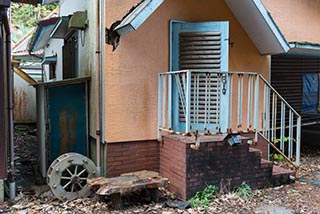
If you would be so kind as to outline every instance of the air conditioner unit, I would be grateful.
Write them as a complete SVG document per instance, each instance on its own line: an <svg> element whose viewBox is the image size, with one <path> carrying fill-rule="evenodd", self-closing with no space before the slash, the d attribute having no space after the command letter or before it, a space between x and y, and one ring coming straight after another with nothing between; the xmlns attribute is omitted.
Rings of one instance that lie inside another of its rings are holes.
<svg viewBox="0 0 320 214"><path fill-rule="evenodd" d="M88 23L87 16L87 12L85 11L77 11L79 12L75 12L71 17L68 24L68 28L74 30L81 30L85 29Z"/></svg>

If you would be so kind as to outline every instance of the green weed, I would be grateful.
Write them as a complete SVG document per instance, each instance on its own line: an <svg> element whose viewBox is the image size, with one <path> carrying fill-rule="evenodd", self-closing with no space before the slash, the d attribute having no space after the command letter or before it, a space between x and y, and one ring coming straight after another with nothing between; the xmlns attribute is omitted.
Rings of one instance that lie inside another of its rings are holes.
<svg viewBox="0 0 320 214"><path fill-rule="evenodd" d="M213 199L214 195L215 195L219 192L219 188L217 186L213 185L208 185L206 188L201 191L197 192L189 201L192 207L196 208L197 207L201 207L205 209L208 209L210 201Z"/></svg>
<svg viewBox="0 0 320 214"><path fill-rule="evenodd" d="M249 198L252 194L252 190L250 186L247 184L245 183L247 182L241 182L243 183L239 186L235 187L234 188L232 193L239 196L240 197L244 199L245 199Z"/></svg>

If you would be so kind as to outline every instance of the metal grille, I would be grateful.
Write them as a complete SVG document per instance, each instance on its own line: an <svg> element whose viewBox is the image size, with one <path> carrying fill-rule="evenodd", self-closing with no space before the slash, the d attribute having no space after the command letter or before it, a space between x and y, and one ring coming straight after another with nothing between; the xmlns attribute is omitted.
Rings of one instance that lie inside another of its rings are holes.
<svg viewBox="0 0 320 214"><path fill-rule="evenodd" d="M205 73L205 70L213 70L220 71L220 56L221 50L220 41L221 39L220 32L184 32L179 35L180 40L179 43L179 62L180 70L188 69L189 70L203 70L203 73L192 73L191 80L191 123L216 123L219 121L220 101L220 88L221 84L220 79L217 74L211 73ZM183 109L180 101L179 107L180 111L179 113L180 121L185 121ZM182 87L184 83L180 78Z"/></svg>

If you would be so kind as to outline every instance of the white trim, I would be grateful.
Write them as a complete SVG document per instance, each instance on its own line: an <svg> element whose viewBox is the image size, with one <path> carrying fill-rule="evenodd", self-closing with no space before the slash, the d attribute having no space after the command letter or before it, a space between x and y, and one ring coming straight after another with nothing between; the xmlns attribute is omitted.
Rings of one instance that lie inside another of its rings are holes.
<svg viewBox="0 0 320 214"><path fill-rule="evenodd" d="M286 53L290 48L288 43L277 26L268 12L261 1L262 0L243 0L239 1L229 0L225 0L225 1L233 13L255 45L261 54L266 55L273 54Z"/></svg>
<svg viewBox="0 0 320 214"><path fill-rule="evenodd" d="M144 0L141 4L136 7L132 12L127 15L125 19L121 21L121 22L115 29L115 30L119 35L123 35L130 32L135 30L144 23L163 2L165 0Z"/></svg>

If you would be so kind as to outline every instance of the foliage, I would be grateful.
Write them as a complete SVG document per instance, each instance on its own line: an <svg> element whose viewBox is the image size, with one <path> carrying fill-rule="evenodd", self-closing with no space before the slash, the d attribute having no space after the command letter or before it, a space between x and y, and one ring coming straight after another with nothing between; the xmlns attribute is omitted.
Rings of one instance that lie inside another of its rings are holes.
<svg viewBox="0 0 320 214"><path fill-rule="evenodd" d="M201 191L197 192L189 201L191 205L191 207L201 207L205 209L209 209L208 208L210 202L213 198L213 196L217 194L219 190L219 189L217 186L213 185L208 185L206 188Z"/></svg>
<svg viewBox="0 0 320 214"><path fill-rule="evenodd" d="M282 138L284 143L289 142L290 138L291 137L284 137ZM276 144L279 144L277 143L281 142L281 138L275 138L273 142ZM292 142L296 142L297 141L293 138L291 138Z"/></svg>
<svg viewBox="0 0 320 214"><path fill-rule="evenodd" d="M272 154L270 154L270 159L274 161L275 161L275 163L284 161L286 159L282 156L284 155L274 153ZM284 143L286 143L290 141L290 140L295 143L297 141L293 138L287 137L283 137L281 138L275 138L273 141L273 143L277 145L278 144L283 140Z"/></svg>
<svg viewBox="0 0 320 214"><path fill-rule="evenodd" d="M38 21L43 19L49 15L52 11L58 7L57 3L50 4L43 6L38 5L36 6L27 4L19 3L13 3L12 1L11 6L11 16L12 22L13 36L13 40L18 40L29 31L34 27L36 26Z"/></svg>
<svg viewBox="0 0 320 214"><path fill-rule="evenodd" d="M280 154L270 154L270 159L274 161L283 161L286 159Z"/></svg>
<svg viewBox="0 0 320 214"><path fill-rule="evenodd" d="M247 182L241 182L243 183L239 186L235 187L232 193L237 195L242 198L245 199L249 198L252 194L252 190L250 186L247 184L245 183Z"/></svg>

